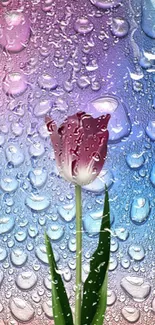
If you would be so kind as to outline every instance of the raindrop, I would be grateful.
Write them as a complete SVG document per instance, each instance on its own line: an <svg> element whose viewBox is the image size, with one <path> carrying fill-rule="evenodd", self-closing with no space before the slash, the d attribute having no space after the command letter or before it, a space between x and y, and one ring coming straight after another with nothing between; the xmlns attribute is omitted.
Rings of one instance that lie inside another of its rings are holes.
<svg viewBox="0 0 155 325"><path fill-rule="evenodd" d="M117 298L116 299L116 295L114 291L110 290L108 290L107 293L107 306L111 306L115 304L113 303L115 303Z"/></svg>
<svg viewBox="0 0 155 325"><path fill-rule="evenodd" d="M9 232L13 229L14 225L14 219L13 217L9 215L10 216L1 216L0 219L0 234L3 234Z"/></svg>
<svg viewBox="0 0 155 325"><path fill-rule="evenodd" d="M129 30L129 26L128 22L124 19L120 17L116 17L112 19L112 23L111 28L112 32L116 37L120 37L120 38L125 36L127 35Z"/></svg>
<svg viewBox="0 0 155 325"><path fill-rule="evenodd" d="M137 198L135 198L132 203L131 210L131 219L135 224L139 225L145 222L149 216L150 210L150 204L148 199L141 197Z"/></svg>
<svg viewBox="0 0 155 325"><path fill-rule="evenodd" d="M15 235L15 239L19 242L23 242L27 237L27 231L20 231L22 230L18 231Z"/></svg>
<svg viewBox="0 0 155 325"><path fill-rule="evenodd" d="M56 224L52 224L54 225L50 225L47 230L47 233L51 240L56 241L58 241L63 237L64 233L64 227L60 225Z"/></svg>
<svg viewBox="0 0 155 325"><path fill-rule="evenodd" d="M56 80L56 79L49 75L44 73L45 74L40 75L38 79L38 83L41 89L44 89L50 91L48 90L53 90L57 88L58 84Z"/></svg>
<svg viewBox="0 0 155 325"><path fill-rule="evenodd" d="M42 156L44 154L45 150L44 146L43 144L39 142L37 142L33 143L31 146L30 144L29 151L30 156L35 157L33 158L38 158Z"/></svg>
<svg viewBox="0 0 155 325"><path fill-rule="evenodd" d="M117 268L118 264L117 258L112 256L110 257L109 266L109 271L113 271Z"/></svg>
<svg viewBox="0 0 155 325"><path fill-rule="evenodd" d="M30 37L30 24L28 18L20 11L22 10L14 10L10 11L6 11L4 15L1 16L1 20L0 23L3 27L2 28L2 34L0 39L0 43L2 47L4 47L7 51L16 53L19 52L25 48L26 48L28 42Z"/></svg>
<svg viewBox="0 0 155 325"><path fill-rule="evenodd" d="M90 83L90 78L88 76L84 75L80 77L79 77L77 81L77 83L79 87L79 88L84 89L86 88L90 85L91 81Z"/></svg>
<svg viewBox="0 0 155 325"><path fill-rule="evenodd" d="M27 206L33 210L38 211L42 211L46 209L50 206L50 202L48 198L44 196L34 195L32 193L32 195L26 198L25 203Z"/></svg>
<svg viewBox="0 0 155 325"><path fill-rule="evenodd" d="M34 115L37 117L42 117L48 113L51 109L52 105L51 106L51 101L49 100L44 100L40 102L35 106L34 111Z"/></svg>
<svg viewBox="0 0 155 325"><path fill-rule="evenodd" d="M151 122L150 120L146 128L146 133L151 140L154 141L155 141L155 120L152 120Z"/></svg>
<svg viewBox="0 0 155 325"><path fill-rule="evenodd" d="M22 299L17 297L11 299L10 304L10 308L12 313L15 318L21 322L27 322L31 320L34 316L34 310L30 304Z"/></svg>
<svg viewBox="0 0 155 325"><path fill-rule="evenodd" d="M0 246L0 262L3 262L6 258L8 254L7 255L7 250L3 247Z"/></svg>
<svg viewBox="0 0 155 325"><path fill-rule="evenodd" d="M121 265L124 269L128 269L130 267L130 263L131 264L129 259L127 258L123 258L121 261Z"/></svg>
<svg viewBox="0 0 155 325"><path fill-rule="evenodd" d="M15 167L17 167L21 165L24 161L24 155L20 149L15 145L12 144L7 147L5 152L7 161L13 165Z"/></svg>
<svg viewBox="0 0 155 325"><path fill-rule="evenodd" d="M69 238L68 245L68 247L71 252L75 252L76 250L76 239L74 237L70 237L72 238Z"/></svg>
<svg viewBox="0 0 155 325"><path fill-rule="evenodd" d="M27 254L20 248L14 248L11 252L10 256L12 264L17 267L19 267L23 266L26 262L28 258Z"/></svg>
<svg viewBox="0 0 155 325"><path fill-rule="evenodd" d="M134 277L126 276L128 277L124 277L121 281L121 285L124 290L128 295L131 298L135 301L140 302L142 302L147 299L150 293L151 289L150 284L146 282L144 282L144 279L139 277Z"/></svg>
<svg viewBox="0 0 155 325"><path fill-rule="evenodd" d="M38 168L34 169L35 170L29 172L28 176L33 187L38 188L42 188L46 183L48 175L46 169L44 168Z"/></svg>
<svg viewBox="0 0 155 325"><path fill-rule="evenodd" d="M123 228L117 228L116 230L115 228L115 233L116 237L122 241L126 241L128 239L129 235L129 231L127 229Z"/></svg>
<svg viewBox="0 0 155 325"><path fill-rule="evenodd" d="M152 184L155 186L155 164L154 164L151 170L150 179Z"/></svg>
<svg viewBox="0 0 155 325"><path fill-rule="evenodd" d="M120 2L119 0L90 0L90 2L98 8L103 9L109 9L118 5Z"/></svg>
<svg viewBox="0 0 155 325"><path fill-rule="evenodd" d="M43 311L44 311L46 316L51 319L53 318L52 306L52 302L51 299L45 302L43 302L42 307Z"/></svg>
<svg viewBox="0 0 155 325"><path fill-rule="evenodd" d="M81 34L85 34L90 33L93 29L94 27L92 21L91 23L89 19L85 17L80 17L82 18L77 18L77 20L76 20L74 25L75 31Z"/></svg>
<svg viewBox="0 0 155 325"><path fill-rule="evenodd" d="M155 314L155 297L152 301L152 309Z"/></svg>
<svg viewBox="0 0 155 325"><path fill-rule="evenodd" d="M142 7L142 28L146 35L152 38L155 38L155 23L154 25L155 17L155 4L153 0L143 0Z"/></svg>
<svg viewBox="0 0 155 325"><path fill-rule="evenodd" d="M126 321L130 323L134 323L138 321L140 317L140 311L138 310L134 307L125 306L124 308L123 306L122 312L121 310L123 316Z"/></svg>
<svg viewBox="0 0 155 325"><path fill-rule="evenodd" d="M14 97L22 95L26 90L27 88L27 82L26 78L24 74L20 72L11 72L7 74L6 75L3 81L3 88L4 92L8 95L10 95Z"/></svg>
<svg viewBox="0 0 155 325"><path fill-rule="evenodd" d="M129 246L128 253L131 258L136 261L140 261L144 259L145 255L145 251L142 245L137 245L133 244Z"/></svg>
<svg viewBox="0 0 155 325"><path fill-rule="evenodd" d="M73 221L73 220L75 217L76 212L75 209L75 205L72 203L70 203L70 204L62 206L59 206L58 208L58 212L61 217L64 221L69 222Z"/></svg>
<svg viewBox="0 0 155 325"><path fill-rule="evenodd" d="M13 124L12 122L11 129L12 131L15 136L21 136L23 132L23 126L16 122L14 122Z"/></svg>
<svg viewBox="0 0 155 325"><path fill-rule="evenodd" d="M144 153L139 154L135 153L131 153L127 155L126 159L128 166L132 169L138 169L142 167L145 161L143 154Z"/></svg>
<svg viewBox="0 0 155 325"><path fill-rule="evenodd" d="M48 264L48 259L46 251L46 249L45 245L40 245L36 247L36 252L35 250L36 255L40 261L46 264Z"/></svg>
<svg viewBox="0 0 155 325"><path fill-rule="evenodd" d="M36 274L32 271L24 271L19 274L18 275L16 279L16 283L18 287L22 290L29 290L33 288L36 284L37 282L37 278Z"/></svg>
<svg viewBox="0 0 155 325"><path fill-rule="evenodd" d="M12 193L10 192L14 192L16 191L18 187L18 183L16 179L17 178L13 178L7 177L8 178L4 178L0 180L0 185L1 189L5 192Z"/></svg>

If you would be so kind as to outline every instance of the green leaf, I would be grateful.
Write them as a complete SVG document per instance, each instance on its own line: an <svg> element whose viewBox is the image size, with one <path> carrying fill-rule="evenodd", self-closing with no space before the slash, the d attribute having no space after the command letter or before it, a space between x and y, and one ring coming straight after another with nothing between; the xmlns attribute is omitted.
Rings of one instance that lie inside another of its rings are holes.
<svg viewBox="0 0 155 325"><path fill-rule="evenodd" d="M107 274L109 261L110 251L110 219L109 200L108 191L106 187L105 193L105 197L103 215L100 232L99 239L98 247L94 253L90 262L90 272L84 284L83 293L83 298L81 314L81 325L103 325L104 316L106 308L107 292Z"/></svg>
<svg viewBox="0 0 155 325"><path fill-rule="evenodd" d="M72 312L70 307L69 302L63 282L58 270L57 267L54 256L50 240L47 234L45 232L45 241L47 254L50 267L50 271L52 280L52 303L53 313L55 325L73 325L73 321Z"/></svg>

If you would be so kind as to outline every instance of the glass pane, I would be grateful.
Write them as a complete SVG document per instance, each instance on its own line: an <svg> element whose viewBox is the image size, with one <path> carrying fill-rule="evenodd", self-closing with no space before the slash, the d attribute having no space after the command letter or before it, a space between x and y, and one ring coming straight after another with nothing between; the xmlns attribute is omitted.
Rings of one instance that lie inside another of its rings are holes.
<svg viewBox="0 0 155 325"><path fill-rule="evenodd" d="M54 324L51 305L51 288L49 270L44 241L45 229L52 241L56 260L63 278L73 309L75 294L75 201L74 184L66 181L61 177L56 166L54 151L45 122L45 116L51 116L59 127L67 116L83 111L96 118L108 112L111 116L108 126L109 136L107 157L101 172L94 182L83 186L82 194L83 204L83 282L88 275L90 258L97 245L104 200L104 188L106 183L109 190L111 213L111 228L112 232L107 307L104 325L124 325L134 323L138 325L155 325L155 244L154 240L155 224L154 217L155 193L154 189L155 183L155 99L154 95L155 69L155 0L150 0L0 0L0 185L0 325L16 325L24 323L31 325L46 324Z"/></svg>

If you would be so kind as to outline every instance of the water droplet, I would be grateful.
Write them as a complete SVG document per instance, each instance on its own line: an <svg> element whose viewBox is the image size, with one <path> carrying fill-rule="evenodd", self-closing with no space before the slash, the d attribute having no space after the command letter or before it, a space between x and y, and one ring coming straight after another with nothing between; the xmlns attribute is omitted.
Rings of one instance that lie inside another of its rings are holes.
<svg viewBox="0 0 155 325"><path fill-rule="evenodd" d="M90 33L93 29L94 27L92 22L86 17L80 17L82 18L77 18L77 20L76 20L74 25L75 31L76 31L81 34L85 34Z"/></svg>
<svg viewBox="0 0 155 325"><path fill-rule="evenodd" d="M21 136L23 132L23 126L16 122L15 122L11 124L11 129L14 135L17 136Z"/></svg>
<svg viewBox="0 0 155 325"><path fill-rule="evenodd" d="M45 278L44 279L44 283L45 287L49 290L51 290L51 275L49 275Z"/></svg>
<svg viewBox="0 0 155 325"><path fill-rule="evenodd" d="M32 295L32 299L35 303L39 303L41 300L41 299L37 292L33 292Z"/></svg>
<svg viewBox="0 0 155 325"><path fill-rule="evenodd" d="M44 196L34 195L30 195L32 196L27 197L25 201L25 204L30 208L33 210L38 211L42 211L46 209L50 206L50 202L48 198Z"/></svg>
<svg viewBox="0 0 155 325"><path fill-rule="evenodd" d="M28 229L28 233L31 238L35 238L37 236L38 232L38 230L36 226L30 225Z"/></svg>
<svg viewBox="0 0 155 325"><path fill-rule="evenodd" d="M143 0L142 9L142 28L146 35L152 38L155 38L155 23L154 25L155 17L155 6L154 1L150 0Z"/></svg>
<svg viewBox="0 0 155 325"><path fill-rule="evenodd" d="M88 102L88 107L89 111L94 118L98 117L102 114L109 114L112 116L111 117L108 124L109 136L109 142L114 142L114 143L119 141L123 138L128 136L130 134L131 128L131 127L126 108L123 102L117 98L113 96L108 95L103 97L99 97L90 102Z"/></svg>
<svg viewBox="0 0 155 325"><path fill-rule="evenodd" d="M120 239L122 241L126 241L128 239L129 235L129 231L126 229L122 227L123 228L119 228L115 229L115 233L118 239Z"/></svg>
<svg viewBox="0 0 155 325"><path fill-rule="evenodd" d="M42 117L48 113L51 109L52 105L50 100L44 100L40 102L35 106L34 111L34 115L37 117Z"/></svg>
<svg viewBox="0 0 155 325"><path fill-rule="evenodd" d="M35 273L31 271L24 271L19 274L18 275L16 279L16 283L18 287L22 290L29 290L31 289L36 285L37 281L37 277Z"/></svg>
<svg viewBox="0 0 155 325"><path fill-rule="evenodd" d="M4 146L3 145L5 141L5 139L4 135L0 135L0 146Z"/></svg>
<svg viewBox="0 0 155 325"><path fill-rule="evenodd" d="M109 9L118 5L120 1L118 0L90 0L91 3L97 7L103 9Z"/></svg>
<svg viewBox="0 0 155 325"><path fill-rule="evenodd" d="M155 164L154 164L151 170L150 179L152 184L155 186Z"/></svg>
<svg viewBox="0 0 155 325"><path fill-rule="evenodd" d="M5 152L7 161L13 165L15 167L17 167L21 165L24 161L24 155L20 149L16 146L12 144L7 147Z"/></svg>
<svg viewBox="0 0 155 325"><path fill-rule="evenodd" d="M15 239L19 242L23 242L27 237L27 231L23 231L22 230L18 231L15 235Z"/></svg>
<svg viewBox="0 0 155 325"><path fill-rule="evenodd" d="M90 83L90 78L88 76L84 75L80 77L79 77L77 81L78 86L82 89L88 88L87 87L90 85L91 81Z"/></svg>
<svg viewBox="0 0 155 325"><path fill-rule="evenodd" d="M38 245L40 246L36 247L36 252L35 250L36 255L40 261L46 264L48 264L48 259L46 251L46 249L45 245Z"/></svg>
<svg viewBox="0 0 155 325"><path fill-rule="evenodd" d="M6 75L3 81L3 89L6 94L9 95L13 96L13 97L22 95L26 90L27 88L27 82L26 78L24 74L20 72L11 72L7 74Z"/></svg>
<svg viewBox="0 0 155 325"><path fill-rule="evenodd" d="M38 168L34 169L35 170L29 172L28 176L33 187L38 188L42 188L45 184L47 180L48 175L46 170L44 169L46 168Z"/></svg>
<svg viewBox="0 0 155 325"><path fill-rule="evenodd" d="M67 282L71 281L72 277L72 276L71 272L69 268L65 268L63 272L63 277L66 282Z"/></svg>
<svg viewBox="0 0 155 325"><path fill-rule="evenodd" d="M7 255L7 250L3 247L0 246L0 262L4 261L6 258L8 254Z"/></svg>
<svg viewBox="0 0 155 325"><path fill-rule="evenodd" d="M22 10L14 10L10 11L6 11L1 17L0 25L1 23L2 28L2 34L0 39L0 43L7 51L12 52L19 52L25 48L26 48L28 42L30 37L30 23L28 19L21 11Z"/></svg>
<svg viewBox="0 0 155 325"><path fill-rule="evenodd" d="M146 282L144 282L144 279L139 277L134 277L126 276L128 277L124 277L121 281L121 285L124 290L129 296L131 298L135 301L139 302L143 302L146 298L147 299L150 293L151 289L150 284Z"/></svg>
<svg viewBox="0 0 155 325"><path fill-rule="evenodd" d="M91 192L98 193L103 192L105 189L105 185L106 185L108 189L113 183L114 179L112 172L109 170L103 169L100 173L99 177L98 177L91 183L87 185L83 186L83 189L87 189L86 190Z"/></svg>
<svg viewBox="0 0 155 325"><path fill-rule="evenodd" d="M67 222L69 222L73 221L73 220L75 217L75 213L76 213L75 209L75 205L72 203L70 203L70 204L62 206L59 206L58 208L58 212L59 214L62 218L64 220Z"/></svg>
<svg viewBox="0 0 155 325"><path fill-rule="evenodd" d="M51 240L56 241L58 241L63 237L64 233L64 227L62 225L56 224L52 224L54 225L50 225L47 230L47 233Z"/></svg>
<svg viewBox="0 0 155 325"><path fill-rule="evenodd" d="M138 154L136 153L129 153L126 158L127 163L130 168L133 169L138 169L143 166L143 165L145 161L143 154L143 153Z"/></svg>
<svg viewBox="0 0 155 325"><path fill-rule="evenodd" d="M1 216L0 219L0 234L3 234L11 231L14 226L14 219L13 217L9 215L10 216L4 216L6 217Z"/></svg>
<svg viewBox="0 0 155 325"><path fill-rule="evenodd" d="M13 315L16 319L22 322L27 322L31 320L34 316L34 310L30 304L22 299L17 297L16 297L10 300L10 308Z"/></svg>
<svg viewBox="0 0 155 325"><path fill-rule="evenodd" d="M119 246L118 242L113 238L112 237L111 242L110 251L112 252L116 252L118 250Z"/></svg>
<svg viewBox="0 0 155 325"><path fill-rule="evenodd" d="M75 252L76 250L76 239L74 237L70 237L72 238L69 238L68 245L68 247L71 252Z"/></svg>
<svg viewBox="0 0 155 325"><path fill-rule="evenodd" d="M150 204L148 199L141 197L137 198L135 198L132 203L131 210L131 219L135 224L139 225L145 222L149 216L150 210Z"/></svg>
<svg viewBox="0 0 155 325"><path fill-rule="evenodd" d="M108 290L107 293L107 306L111 306L115 304L113 303L115 303L117 298L116 299L116 295L114 291L110 290Z"/></svg>
<svg viewBox="0 0 155 325"><path fill-rule="evenodd" d="M118 264L117 258L112 256L110 257L109 266L109 271L113 271L117 268Z"/></svg>
<svg viewBox="0 0 155 325"><path fill-rule="evenodd" d="M6 177L8 178L4 178L0 180L0 185L1 189L5 192L10 192L8 193L14 192L16 191L18 187L18 183L16 179L14 178Z"/></svg>
<svg viewBox="0 0 155 325"><path fill-rule="evenodd" d="M31 146L30 144L29 151L30 156L37 158L41 157L44 153L45 152L44 145L42 143L38 142L35 143L34 142Z"/></svg>
<svg viewBox="0 0 155 325"><path fill-rule="evenodd" d="M28 258L27 254L20 248L14 248L11 252L10 256L12 264L17 267L19 267L23 266L26 262Z"/></svg>
<svg viewBox="0 0 155 325"><path fill-rule="evenodd" d="M49 319L53 318L52 306L52 302L51 299L47 301L42 304L42 308L48 318L51 318Z"/></svg>
<svg viewBox="0 0 155 325"><path fill-rule="evenodd" d="M155 297L152 301L152 309L155 314Z"/></svg>
<svg viewBox="0 0 155 325"><path fill-rule="evenodd" d="M51 76L47 74L43 74L41 75L40 75L38 79L38 83L41 89L44 89L50 91L48 90L53 90L57 88L58 84L56 80L56 79Z"/></svg>
<svg viewBox="0 0 155 325"><path fill-rule="evenodd" d="M121 311L124 318L124 319L130 323L134 323L138 321L140 317L140 311L138 310L134 307L124 306L126 307L123 307L122 311Z"/></svg>
<svg viewBox="0 0 155 325"><path fill-rule="evenodd" d="M128 34L129 28L129 24L124 18L118 17L116 17L112 19L112 23L111 27L112 33L117 37L121 37L119 38L126 36Z"/></svg>
<svg viewBox="0 0 155 325"><path fill-rule="evenodd" d="M143 260L145 256L145 251L142 245L137 245L133 244L129 246L128 253L130 257L134 260L139 261Z"/></svg>
<svg viewBox="0 0 155 325"><path fill-rule="evenodd" d="M146 133L151 140L154 141L155 141L155 120L151 120L153 121L149 121L147 126L146 129Z"/></svg>

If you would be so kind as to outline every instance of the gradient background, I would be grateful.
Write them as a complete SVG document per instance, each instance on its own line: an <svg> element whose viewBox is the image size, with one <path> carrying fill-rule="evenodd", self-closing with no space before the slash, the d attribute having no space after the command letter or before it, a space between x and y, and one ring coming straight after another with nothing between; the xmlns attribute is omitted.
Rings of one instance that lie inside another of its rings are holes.
<svg viewBox="0 0 155 325"><path fill-rule="evenodd" d="M104 183L108 185L112 212L112 240L109 279L108 306L105 321L108 325L126 325L131 323L155 325L155 243L154 239L155 225L154 217L155 211L155 166L155 144L155 109L154 91L155 73L155 47L154 43L155 33L154 23L155 19L155 6L151 0L147 0L99 1L82 0L46 0L8 1L0 0L0 7L0 183L0 282L1 286L0 305L0 325L15 325L24 323L36 325L52 323L50 286L47 260L44 243L43 231L48 230L73 308L74 304L75 258L75 222L74 187L60 178L56 169L53 151L44 122L44 117L48 113L60 124L66 117L80 110L88 111L95 117L107 112L111 113L112 118L109 127L110 138L107 159L102 173L96 183L83 189L83 280L87 276L89 259L97 244L99 230L104 199ZM115 3L109 10L100 8L106 3Z"/></svg>

